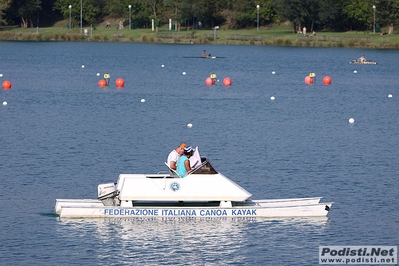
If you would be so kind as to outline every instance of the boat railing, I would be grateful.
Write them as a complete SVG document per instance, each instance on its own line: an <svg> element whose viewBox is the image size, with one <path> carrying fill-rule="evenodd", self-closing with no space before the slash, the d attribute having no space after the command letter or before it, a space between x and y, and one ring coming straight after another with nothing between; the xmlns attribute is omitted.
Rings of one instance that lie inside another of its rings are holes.
<svg viewBox="0 0 399 266"><path fill-rule="evenodd" d="M176 178L180 178L180 177L176 171L174 169L170 168L170 167L166 161L165 164L168 168L171 176L175 178L178 177Z"/></svg>

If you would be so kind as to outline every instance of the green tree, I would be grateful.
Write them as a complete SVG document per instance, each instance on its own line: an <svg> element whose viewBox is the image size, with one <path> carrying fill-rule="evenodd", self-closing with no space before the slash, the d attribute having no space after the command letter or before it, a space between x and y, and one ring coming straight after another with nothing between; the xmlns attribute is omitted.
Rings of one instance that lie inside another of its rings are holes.
<svg viewBox="0 0 399 266"><path fill-rule="evenodd" d="M56 0L53 9L60 11L64 19L68 19L71 10L71 16L73 21L75 25L80 25L80 19L82 15L82 27L89 25L94 23L98 17L101 9L100 2L93 0ZM69 11L69 5L73 6Z"/></svg>
<svg viewBox="0 0 399 266"><path fill-rule="evenodd" d="M42 9L41 7L42 3L41 0L13 0L11 3L9 11L13 16L19 19L20 26L25 28L38 26L39 22L40 13Z"/></svg>
<svg viewBox="0 0 399 266"><path fill-rule="evenodd" d="M293 30L294 34L297 30L301 30L301 24L303 21L304 14L302 12L302 5L301 0L277 0L277 1L273 3L273 5L277 12L279 16L282 20L289 20L291 23Z"/></svg>
<svg viewBox="0 0 399 266"><path fill-rule="evenodd" d="M202 23L204 28L213 28L214 26L218 26L223 25L223 24L226 20L226 18L222 15L224 10L228 3L228 0L221 0L217 1L211 0L199 0L197 1L196 2L196 9L198 12L198 18Z"/></svg>
<svg viewBox="0 0 399 266"><path fill-rule="evenodd" d="M152 14L150 17L150 19L154 19L154 23L156 30L157 32L158 30L158 26L161 25L161 22L159 18L158 17L158 12L162 12L163 1L159 0L142 0L142 2L150 7Z"/></svg>
<svg viewBox="0 0 399 266"><path fill-rule="evenodd" d="M398 25L399 23L399 1L397 0L377 0L375 1L376 11L376 24L382 26L389 26Z"/></svg>
<svg viewBox="0 0 399 266"><path fill-rule="evenodd" d="M5 11L6 10L9 8L11 1L12 0L0 0L0 25L5 24L7 24L6 20L4 19Z"/></svg>
<svg viewBox="0 0 399 266"><path fill-rule="evenodd" d="M229 28L237 29L242 28L250 28L257 27L257 23L258 11L259 11L259 26L272 22L274 14L271 4L271 0L250 0L252 1L244 0L237 0L235 1L231 1L229 5L230 7L230 12L227 13L227 20L229 24ZM257 8L257 5L259 5L259 10Z"/></svg>
<svg viewBox="0 0 399 266"><path fill-rule="evenodd" d="M320 27L315 29L327 29L331 30L342 31L344 28L344 23L345 19L342 15L341 16L342 12L343 1L347 1L345 0L321 0L320 3L319 16L321 24L319 25Z"/></svg>
<svg viewBox="0 0 399 266"><path fill-rule="evenodd" d="M364 30L372 28L373 18L372 20L373 15L373 11L372 6L373 5L370 0L349 0L345 1L342 9L342 13L346 16L349 24L349 30Z"/></svg>
<svg viewBox="0 0 399 266"><path fill-rule="evenodd" d="M193 1L185 0L164 0L164 20L168 22L169 18L172 19L173 24L177 25L176 26L176 30L180 31L180 26L188 19L187 14L188 14L190 9L193 4L191 2Z"/></svg>

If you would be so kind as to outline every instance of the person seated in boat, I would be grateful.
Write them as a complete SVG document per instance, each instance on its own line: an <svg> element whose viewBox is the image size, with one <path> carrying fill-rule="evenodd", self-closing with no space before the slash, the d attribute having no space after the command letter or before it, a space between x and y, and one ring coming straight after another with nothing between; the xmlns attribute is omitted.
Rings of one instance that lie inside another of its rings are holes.
<svg viewBox="0 0 399 266"><path fill-rule="evenodd" d="M177 162L180 156L184 154L184 149L187 145L185 143L181 143L178 147L170 152L167 159L167 164L171 169L176 170L177 168Z"/></svg>
<svg viewBox="0 0 399 266"><path fill-rule="evenodd" d="M176 171L178 175L182 178L189 172L191 171L190 158L193 154L194 151L191 146L186 146L184 149L184 154L180 156L177 163L177 167Z"/></svg>
<svg viewBox="0 0 399 266"><path fill-rule="evenodd" d="M358 62L366 62L367 61L364 55L362 55L358 60Z"/></svg>
<svg viewBox="0 0 399 266"><path fill-rule="evenodd" d="M205 49L202 53L202 57L207 57L207 54Z"/></svg>

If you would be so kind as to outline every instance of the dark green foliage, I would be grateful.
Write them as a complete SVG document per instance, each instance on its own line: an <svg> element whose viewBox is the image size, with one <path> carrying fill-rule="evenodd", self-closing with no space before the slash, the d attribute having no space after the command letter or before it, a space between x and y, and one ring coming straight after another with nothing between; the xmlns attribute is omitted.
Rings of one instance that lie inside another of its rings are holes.
<svg viewBox="0 0 399 266"><path fill-rule="evenodd" d="M138 28L150 28L153 18L157 27L164 25L171 19L177 31L184 27L186 30L198 29L198 22L202 21L202 29L211 29L215 26L233 29L256 28L259 21L259 27L266 27L271 24L288 20L292 25L292 32L300 31L304 25L308 32L325 30L340 31L373 30L374 22L380 27L399 24L399 0L393 0L242 0L151 0L0 0L0 25L16 25L24 27L38 27L50 26L60 20L67 20L71 17L73 27L80 26L81 15L83 27L104 23L108 19L117 21L122 20L127 27L129 19ZM130 14L128 6L131 5ZM375 11L372 6L376 6Z"/></svg>

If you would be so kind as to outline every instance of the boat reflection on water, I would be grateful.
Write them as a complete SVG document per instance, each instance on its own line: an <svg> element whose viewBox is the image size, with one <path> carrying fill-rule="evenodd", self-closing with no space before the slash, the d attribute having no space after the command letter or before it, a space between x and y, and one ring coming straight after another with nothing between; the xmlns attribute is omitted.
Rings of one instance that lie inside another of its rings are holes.
<svg viewBox="0 0 399 266"><path fill-rule="evenodd" d="M244 226L251 224L267 225L278 228L280 226L288 225L297 227L306 226L314 226L322 227L327 225L330 218L324 217L283 218L258 218L254 217L242 218L232 218L228 217L224 218L203 218L183 217L157 218L152 217L148 218L115 218L75 219L66 219L58 220L61 225L65 225L69 228L82 229L95 226L100 233L105 233L105 231L110 230L115 231L115 227L125 230L134 230L136 235L142 230L148 230L148 229L165 231L165 227L171 227L177 226L181 229L188 225L190 231L194 230L198 228L201 230L209 230L216 229L219 233L232 228L230 227Z"/></svg>
<svg viewBox="0 0 399 266"><path fill-rule="evenodd" d="M316 235L324 235L329 219L325 217L315 218L263 219L259 218L122 218L106 219L102 218L94 219L65 219L59 220L58 233L61 235L76 236L80 241L84 241L94 249L98 260L104 263L111 258L118 257L119 261L124 260L139 264L152 261L144 265L180 264L183 258L188 264L192 263L203 265L210 263L216 265L247 262L253 256L253 252L263 252L265 261L273 261L275 255L268 252L269 246L280 246L284 243L284 252L289 252L290 248L303 248L304 244L290 241L294 235L306 239L311 239Z"/></svg>
<svg viewBox="0 0 399 266"><path fill-rule="evenodd" d="M269 230L278 230L290 228L297 231L310 228L314 231L323 231L327 225L329 220L327 217L315 217L297 218L277 219L255 218L190 218L175 217L171 218L118 218L106 219L102 218L94 219L67 219L59 220L61 231L65 230L83 232L89 230L96 230L99 239L108 240L119 238L123 240L146 241L153 239L170 241L171 234L187 237L194 236L197 238L204 237L209 241L209 236L217 236L217 243L221 241L220 237L227 237L226 242L230 238L239 238L244 237L247 232L254 230L261 230L265 227Z"/></svg>

